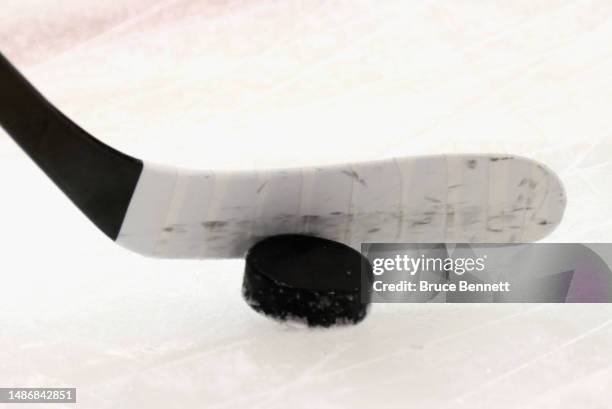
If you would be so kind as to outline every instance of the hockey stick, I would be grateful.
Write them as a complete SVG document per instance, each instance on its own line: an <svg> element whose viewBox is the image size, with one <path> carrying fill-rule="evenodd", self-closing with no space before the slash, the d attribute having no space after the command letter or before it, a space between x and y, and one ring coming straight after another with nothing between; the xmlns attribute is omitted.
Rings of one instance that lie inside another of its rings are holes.
<svg viewBox="0 0 612 409"><path fill-rule="evenodd" d="M355 247L366 241L451 242L524 242L538 240L550 233L560 222L565 205L565 195L559 179L546 166L524 158L505 155L447 155L395 158L373 162L317 167L254 171L192 171L149 164L126 155L100 142L70 120L45 99L4 57L0 55L0 125L96 226L117 243L145 255L176 258L215 258L240 257L258 238L285 233L307 233L342 242Z"/></svg>
<svg viewBox="0 0 612 409"><path fill-rule="evenodd" d="M113 240L117 238L126 211L143 166L141 161L130 157L102 143L90 135L56 109L0 54L0 124L30 157L95 225Z"/></svg>

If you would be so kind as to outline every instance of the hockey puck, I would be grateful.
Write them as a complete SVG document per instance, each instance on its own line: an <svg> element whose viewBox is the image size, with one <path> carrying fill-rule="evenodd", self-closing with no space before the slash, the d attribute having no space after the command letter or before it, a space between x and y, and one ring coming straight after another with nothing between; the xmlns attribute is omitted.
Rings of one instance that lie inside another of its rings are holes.
<svg viewBox="0 0 612 409"><path fill-rule="evenodd" d="M258 312L280 320L297 320L312 326L321 326L326 327L338 324L353 324L362 320L366 315L370 299L371 267L367 259L357 251L343 244L330 240L304 235L280 235L267 238L255 244L247 253L243 285L243 295L248 304Z"/></svg>

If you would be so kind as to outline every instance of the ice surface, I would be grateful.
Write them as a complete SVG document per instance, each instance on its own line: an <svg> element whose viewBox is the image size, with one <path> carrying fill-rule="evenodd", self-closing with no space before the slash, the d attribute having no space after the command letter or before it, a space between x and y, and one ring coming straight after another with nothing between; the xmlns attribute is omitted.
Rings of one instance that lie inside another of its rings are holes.
<svg viewBox="0 0 612 409"><path fill-rule="evenodd" d="M321 0L148 1L132 0L128 2L3 0L0 12L0 50L13 60L49 98L89 131L111 145L148 160L200 168L285 166L432 153L497 152L520 154L546 163L560 175L567 187L568 205L565 220L549 240L579 242L612 240L612 129L609 122L612 103L612 4L608 1L386 1L362 0L325 2ZM612 306L600 305L376 305L361 326L323 331L285 326L257 315L239 298L243 261L170 261L146 259L125 251L103 238L3 133L0 137L2 256L0 260L0 386L78 386L78 399L85 408L148 407L270 407L388 407L545 408L606 406L612 394Z"/></svg>

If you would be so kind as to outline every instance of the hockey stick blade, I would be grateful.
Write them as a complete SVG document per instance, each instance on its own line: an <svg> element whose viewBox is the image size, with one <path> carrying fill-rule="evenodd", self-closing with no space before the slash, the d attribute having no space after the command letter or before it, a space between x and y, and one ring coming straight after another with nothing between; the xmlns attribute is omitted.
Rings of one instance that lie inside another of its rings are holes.
<svg viewBox="0 0 612 409"><path fill-rule="evenodd" d="M561 221L565 205L565 193L559 178L545 165L518 156L498 154L477 154L407 157L332 166L250 171L195 171L144 163L98 141L56 109L0 54L0 125L95 225L120 245L144 255L168 258L241 258L252 244L264 237L288 233L309 234L342 242L357 248L363 242L461 242L504 243L536 241L548 235Z"/></svg>

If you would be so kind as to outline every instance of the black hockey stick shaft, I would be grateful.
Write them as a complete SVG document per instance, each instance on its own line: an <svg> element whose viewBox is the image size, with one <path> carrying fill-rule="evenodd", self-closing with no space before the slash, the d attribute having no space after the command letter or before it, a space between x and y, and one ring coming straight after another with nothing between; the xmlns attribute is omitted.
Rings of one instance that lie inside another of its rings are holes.
<svg viewBox="0 0 612 409"><path fill-rule="evenodd" d="M124 154L104 144L87 133L58 110L37 91L1 53L0 55L0 125L31 158L92 222L109 237L114 240L118 235L131 198L143 167L142 161Z"/></svg>

